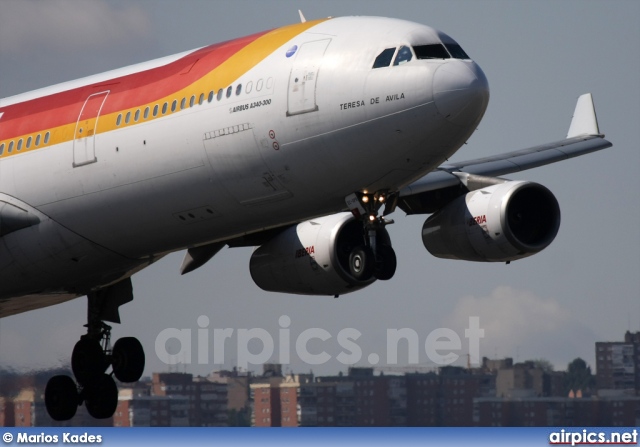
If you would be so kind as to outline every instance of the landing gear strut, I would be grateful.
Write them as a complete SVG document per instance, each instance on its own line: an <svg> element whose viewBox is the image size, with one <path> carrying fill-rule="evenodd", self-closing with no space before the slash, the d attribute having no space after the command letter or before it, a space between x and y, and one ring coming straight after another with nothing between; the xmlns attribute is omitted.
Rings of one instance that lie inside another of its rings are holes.
<svg viewBox="0 0 640 447"><path fill-rule="evenodd" d="M54 376L49 381L45 389L45 405L51 418L57 421L69 420L75 415L78 406L84 403L90 415L98 420L111 417L115 411L118 400L118 390L113 376L121 382L134 382L139 380L143 373L145 362L144 351L139 341L132 337L120 338L111 349L111 327L102 320L120 322L117 308L122 304L132 300L131 283L128 279L122 282L98 291L88 293L88 313L87 334L83 335L74 347L71 360L72 371L76 381L65 375ZM112 371L107 373L110 366Z"/></svg>
<svg viewBox="0 0 640 447"><path fill-rule="evenodd" d="M397 265L396 256L385 228L386 225L392 224L394 220L388 220L383 216L392 212L395 207L395 195L389 195L385 190L375 193L357 192L350 195L346 198L346 202L354 216L363 223L363 244L354 248L351 252L349 258L349 269L352 276L359 280L367 280L373 277L382 280L389 280L394 276ZM378 210L386 203L384 215L378 217Z"/></svg>

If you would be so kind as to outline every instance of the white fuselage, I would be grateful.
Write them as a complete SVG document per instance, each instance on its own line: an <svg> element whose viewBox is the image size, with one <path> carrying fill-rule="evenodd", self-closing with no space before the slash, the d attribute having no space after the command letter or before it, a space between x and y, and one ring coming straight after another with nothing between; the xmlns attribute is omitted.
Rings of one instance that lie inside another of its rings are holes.
<svg viewBox="0 0 640 447"><path fill-rule="evenodd" d="M13 105L74 90L78 118L68 124L72 137L38 149L7 152L8 140L19 140L20 134L6 139L4 154L0 153L0 202L11 204L38 218L40 223L0 236L0 304L5 315L67 299L126 277L169 252L235 237L344 210L346 196L355 191L397 190L426 174L457 150L474 131L487 105L488 87L481 69L470 59L413 59L403 64L372 68L375 59L383 50L453 41L447 36L423 25L393 19L354 17L318 21L279 43L255 64L241 65L253 47L245 46L226 62L235 64L238 75L229 80L233 70L223 70L214 77L180 89L157 100L143 100L136 106L139 84L116 96L113 85L132 74L153 70L185 57L188 53L0 101L0 131L12 123L6 120ZM158 89L197 68L201 60L164 79L153 80ZM95 108L99 114L85 131L82 108ZM54 110L32 110L33 119L44 121ZM121 111L104 112L115 99L122 102ZM168 110L163 116L162 106L168 96ZM178 105L171 113L173 97ZM154 104L160 107L154 118Z"/></svg>

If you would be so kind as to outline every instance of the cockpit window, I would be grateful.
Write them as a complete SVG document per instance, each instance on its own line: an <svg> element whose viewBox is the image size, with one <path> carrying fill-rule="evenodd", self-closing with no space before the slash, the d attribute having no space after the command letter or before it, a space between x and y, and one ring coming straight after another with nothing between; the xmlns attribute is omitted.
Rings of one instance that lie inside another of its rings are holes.
<svg viewBox="0 0 640 447"><path fill-rule="evenodd" d="M414 46L413 48L415 52L418 59L446 59L450 58L450 55L442 44L430 44L428 45Z"/></svg>
<svg viewBox="0 0 640 447"><path fill-rule="evenodd" d="M395 66L403 64L410 61L412 59L413 55L410 48L406 46L401 46L396 57L393 65Z"/></svg>
<svg viewBox="0 0 640 447"><path fill-rule="evenodd" d="M388 67L391 63L393 56L395 52L395 48L387 48L380 53L376 58L374 62L373 67L374 68Z"/></svg>
<svg viewBox="0 0 640 447"><path fill-rule="evenodd" d="M458 44L445 44L446 47L453 58L458 59L470 59L470 58Z"/></svg>

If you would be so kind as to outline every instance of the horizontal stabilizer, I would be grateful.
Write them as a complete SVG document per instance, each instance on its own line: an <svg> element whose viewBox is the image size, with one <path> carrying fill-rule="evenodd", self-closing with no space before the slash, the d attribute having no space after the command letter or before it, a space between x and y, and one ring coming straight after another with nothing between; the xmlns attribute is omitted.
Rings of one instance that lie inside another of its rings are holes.
<svg viewBox="0 0 640 447"><path fill-rule="evenodd" d="M579 96L568 133L566 138L571 138L583 135L600 135L598 124L592 97L593 96L589 93Z"/></svg>

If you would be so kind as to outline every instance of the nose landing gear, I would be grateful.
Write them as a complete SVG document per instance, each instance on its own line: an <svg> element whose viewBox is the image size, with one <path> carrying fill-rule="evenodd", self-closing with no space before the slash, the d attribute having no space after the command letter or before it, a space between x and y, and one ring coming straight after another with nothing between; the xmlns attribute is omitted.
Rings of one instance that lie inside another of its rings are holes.
<svg viewBox="0 0 640 447"><path fill-rule="evenodd" d="M101 320L106 319L119 323L117 308L120 304L129 301L128 297L131 292L129 279L127 288L117 285L88 294L88 317L87 332L76 344L72 352L71 365L76 382L71 377L64 375L55 376L50 379L45 389L45 405L51 418L57 421L69 420L74 416L79 405L84 403L90 415L98 420L111 417L115 411L118 400L118 389L113 377L122 382L134 382L139 380L143 373L145 362L144 350L137 338L127 337L117 340L113 347L110 347L111 327ZM105 373L111 365L112 373ZM112 313L115 305L116 313Z"/></svg>
<svg viewBox="0 0 640 447"><path fill-rule="evenodd" d="M351 252L349 258L349 269L352 276L359 280L367 280L373 277L382 280L389 280L394 276L397 265L395 252L391 246L391 241L385 229L386 225L392 224L394 220L388 220L383 216L392 212L395 207L395 195L389 195L385 190L371 194L366 192L356 192L346 197L346 202L353 215L363 223L364 244L355 247ZM378 217L378 212L383 204L386 204L384 215Z"/></svg>

